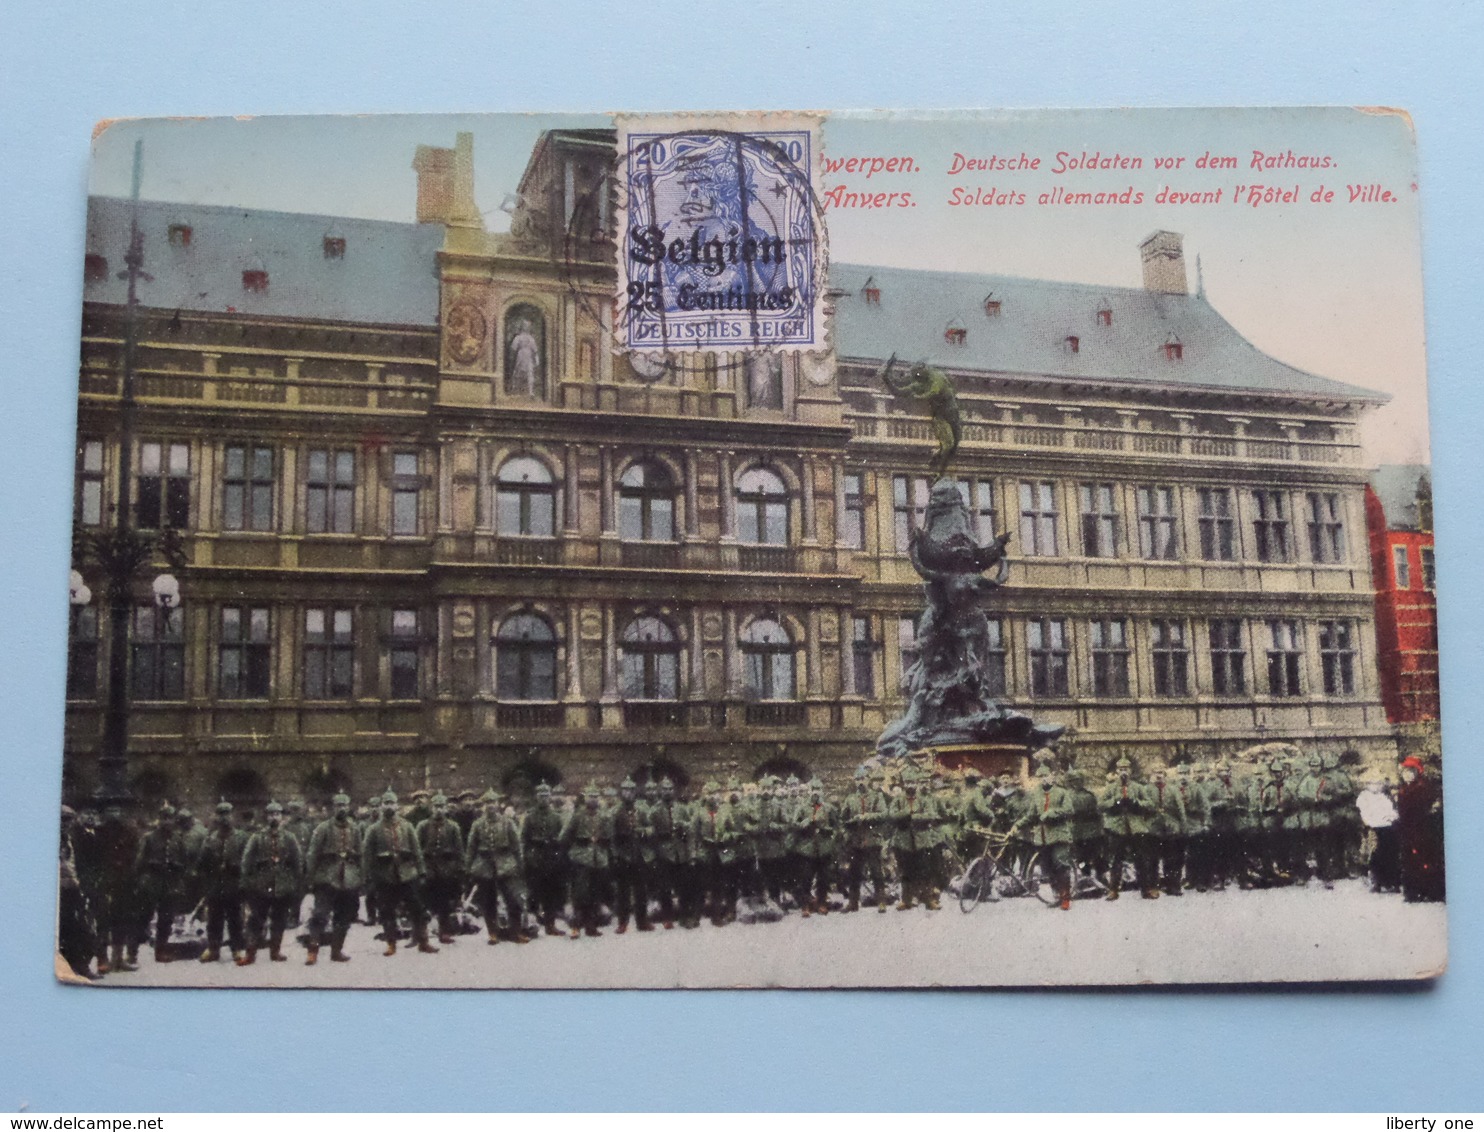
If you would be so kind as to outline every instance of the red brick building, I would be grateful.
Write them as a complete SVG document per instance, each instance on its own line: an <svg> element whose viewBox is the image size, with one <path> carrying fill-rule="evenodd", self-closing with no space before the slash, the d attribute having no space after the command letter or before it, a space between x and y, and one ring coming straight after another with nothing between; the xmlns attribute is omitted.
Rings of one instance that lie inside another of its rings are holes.
<svg viewBox="0 0 1484 1132"><path fill-rule="evenodd" d="M1378 468L1366 493L1366 514L1376 592L1376 630L1381 693L1391 723L1414 723L1439 718L1438 647L1431 489L1426 465L1388 465Z"/></svg>

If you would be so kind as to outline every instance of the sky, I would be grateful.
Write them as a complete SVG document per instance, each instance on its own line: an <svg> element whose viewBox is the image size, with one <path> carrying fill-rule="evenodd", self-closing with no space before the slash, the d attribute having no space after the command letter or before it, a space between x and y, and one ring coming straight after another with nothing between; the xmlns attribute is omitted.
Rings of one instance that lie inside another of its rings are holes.
<svg viewBox="0 0 1484 1132"><path fill-rule="evenodd" d="M823 180L859 193L911 192L912 207L828 210L830 255L840 261L993 273L1131 287L1142 285L1138 243L1156 228L1182 233L1190 288L1201 282L1212 305L1260 349L1296 367L1391 395L1390 403L1367 414L1361 437L1370 464L1429 461L1416 158L1410 122L1403 115L1338 107L1325 109L949 112L911 118L864 112L830 115L823 129L825 157L910 157L912 172L836 173ZM419 144L450 146L461 129L474 133L476 203L492 232L508 228L507 202L541 133L549 128L611 125L605 115L390 115L125 120L94 137L90 192L127 196L134 139L146 139L141 194L149 199L412 221L415 203L414 151ZM1060 188L1068 192L1144 192L1143 204L1040 205L1040 195ZM1057 153L1143 158L1143 167L1057 171ZM951 172L956 156L1040 159L1038 169ZM1252 170L1253 152L1330 158L1326 169ZM1233 197L1234 187L1256 183L1298 190L1298 200L1254 207ZM1025 194L1024 205L955 206L949 203L953 190ZM1185 193L1221 191L1220 203L1167 203L1155 199L1164 186ZM1349 202L1349 185L1378 185L1395 198L1389 202ZM1236 157L1237 169L1197 169L1197 160L1206 154ZM1184 160L1172 170L1155 167L1159 157ZM1335 192L1331 203L1310 201L1321 188Z"/></svg>

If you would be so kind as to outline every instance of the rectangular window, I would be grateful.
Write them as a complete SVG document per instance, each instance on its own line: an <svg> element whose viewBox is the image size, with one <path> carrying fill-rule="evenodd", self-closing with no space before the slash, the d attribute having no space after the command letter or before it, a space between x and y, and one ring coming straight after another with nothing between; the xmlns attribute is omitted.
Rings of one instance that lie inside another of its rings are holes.
<svg viewBox="0 0 1484 1132"><path fill-rule="evenodd" d="M1242 642L1241 621L1237 619L1214 619L1209 622L1209 637L1213 691L1218 695L1230 696L1246 694L1245 666L1245 649Z"/></svg>
<svg viewBox="0 0 1484 1132"><path fill-rule="evenodd" d="M854 685L852 690L855 694L869 699L875 697L874 666L877 646L871 635L871 626L868 618L854 617L852 621L852 650Z"/></svg>
<svg viewBox="0 0 1484 1132"><path fill-rule="evenodd" d="M1270 695L1292 697L1302 695L1300 676L1302 655L1297 621L1292 620L1274 619L1268 621L1269 645L1267 652L1268 670L1268 690Z"/></svg>
<svg viewBox="0 0 1484 1132"><path fill-rule="evenodd" d="M1021 482L1019 486L1020 520L1020 549L1025 555L1052 556L1057 555L1057 514L1053 484L1049 482Z"/></svg>
<svg viewBox="0 0 1484 1132"><path fill-rule="evenodd" d="M1209 561L1233 561L1237 558L1235 517L1232 491L1228 488L1198 488L1198 520L1202 559Z"/></svg>
<svg viewBox="0 0 1484 1132"><path fill-rule="evenodd" d="M420 649L418 611L410 609L395 609L391 614L389 651L390 697L395 700L411 700L420 698Z"/></svg>
<svg viewBox="0 0 1484 1132"><path fill-rule="evenodd" d="M273 530L275 475L274 451L271 447L250 445L229 445L224 449L223 471L222 526L227 531L269 531Z"/></svg>
<svg viewBox="0 0 1484 1132"><path fill-rule="evenodd" d="M1394 545L1393 550L1393 557L1395 581L1395 588L1401 590L1410 589L1410 563L1407 545Z"/></svg>
<svg viewBox="0 0 1484 1132"><path fill-rule="evenodd" d="M271 662L270 611L267 607L223 606L220 613L219 668L219 696L230 699L259 699L268 697L271 686Z"/></svg>
<svg viewBox="0 0 1484 1132"><path fill-rule="evenodd" d="M855 473L850 473L843 476L844 498L844 509L840 521L839 539L843 544L854 549L864 549L865 509L863 475Z"/></svg>
<svg viewBox="0 0 1484 1132"><path fill-rule="evenodd" d="M1281 491L1259 489L1253 491L1255 511L1253 525L1257 558L1262 562L1287 562L1291 560L1288 517L1285 496Z"/></svg>
<svg viewBox="0 0 1484 1132"><path fill-rule="evenodd" d="M989 543L998 533L993 481L988 480L960 479L957 484L961 496L969 512L972 532L976 542L982 545Z"/></svg>
<svg viewBox="0 0 1484 1132"><path fill-rule="evenodd" d="M1117 552L1117 520L1114 485L1106 483L1078 485L1081 514L1083 555L1090 557L1114 557Z"/></svg>
<svg viewBox="0 0 1484 1132"><path fill-rule="evenodd" d="M1346 561L1344 530L1340 497L1338 493L1328 492L1308 492L1307 496L1309 541L1312 561L1316 563L1337 564Z"/></svg>
<svg viewBox="0 0 1484 1132"><path fill-rule="evenodd" d="M98 608L94 605L73 607L70 628L66 692L68 698L85 699L94 697L97 692L99 633Z"/></svg>
<svg viewBox="0 0 1484 1132"><path fill-rule="evenodd" d="M1178 555L1178 523L1175 504L1176 495L1174 487L1161 485L1147 485L1136 487L1136 502L1138 514L1140 547L1141 556L1146 559L1175 560Z"/></svg>
<svg viewBox="0 0 1484 1132"><path fill-rule="evenodd" d="M1189 665L1184 622L1179 620L1157 619L1152 622L1152 649L1154 690L1156 695L1178 697L1187 696L1189 689L1188 671Z"/></svg>
<svg viewBox="0 0 1484 1132"><path fill-rule="evenodd" d="M1065 620L1044 618L1027 621L1027 642L1032 695L1036 697L1068 696L1069 692L1069 650L1066 643Z"/></svg>
<svg viewBox="0 0 1484 1132"><path fill-rule="evenodd" d="M919 651L917 640L917 619L910 617L900 617L897 623L898 632L897 637L900 670L899 691L905 695L910 689L910 671L918 661Z"/></svg>
<svg viewBox="0 0 1484 1132"><path fill-rule="evenodd" d="M894 549L899 554L907 554L909 547L911 531L921 526L924 518L929 496L929 484L926 477L912 477L899 475L893 477Z"/></svg>
<svg viewBox="0 0 1484 1132"><path fill-rule="evenodd" d="M182 529L189 525L190 478L190 447L183 443L144 442L139 445L136 508L136 524L143 529L159 529L166 526Z"/></svg>
<svg viewBox="0 0 1484 1132"><path fill-rule="evenodd" d="M1119 619L1098 619L1091 622L1091 649L1094 694L1101 696L1127 696L1129 692L1129 655L1125 620Z"/></svg>
<svg viewBox="0 0 1484 1132"><path fill-rule="evenodd" d="M184 670L183 613L178 610L165 610L152 603L135 606L132 622L131 659L131 687L134 698L141 700L178 700L184 698Z"/></svg>
<svg viewBox="0 0 1484 1132"><path fill-rule="evenodd" d="M1420 547L1419 551L1421 564L1422 582L1423 589L1430 592L1434 591L1436 578L1435 571L1435 553L1433 547Z"/></svg>
<svg viewBox="0 0 1484 1132"><path fill-rule="evenodd" d="M1008 682L1008 668L1003 621L996 619L988 619L986 647L983 657L984 670L983 687L990 695L1003 696L1007 694Z"/></svg>
<svg viewBox="0 0 1484 1132"><path fill-rule="evenodd" d="M392 535L415 535L419 533L419 512L421 481L418 471L418 457L416 452L398 452L393 455L392 482Z"/></svg>
<svg viewBox="0 0 1484 1132"><path fill-rule="evenodd" d="M305 610L304 663L304 696L309 699L349 698L353 692L353 673L354 647L352 610L345 608L314 608Z"/></svg>
<svg viewBox="0 0 1484 1132"><path fill-rule="evenodd" d="M1330 696L1351 695L1355 693L1355 651L1352 624L1347 621L1321 621L1319 625L1319 638L1324 688L1325 694Z"/></svg>
<svg viewBox="0 0 1484 1132"><path fill-rule="evenodd" d="M306 483L306 530L311 533L351 533L355 528L355 453L351 450L314 449L308 452Z"/></svg>
<svg viewBox="0 0 1484 1132"><path fill-rule="evenodd" d="M84 440L78 445L76 474L77 482L76 515L80 524L87 526L100 526L103 518L104 450L102 440Z"/></svg>

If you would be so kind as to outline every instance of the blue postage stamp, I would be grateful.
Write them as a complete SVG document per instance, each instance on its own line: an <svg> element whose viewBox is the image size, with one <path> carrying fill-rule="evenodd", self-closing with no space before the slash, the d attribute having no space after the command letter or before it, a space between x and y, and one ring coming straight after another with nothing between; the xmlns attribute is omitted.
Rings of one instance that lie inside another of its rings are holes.
<svg viewBox="0 0 1484 1132"><path fill-rule="evenodd" d="M819 152L818 122L804 116L759 114L712 119L635 117L619 127L621 243L618 301L621 349L643 352L745 350L819 350L825 348L822 308L827 250L814 172Z"/></svg>

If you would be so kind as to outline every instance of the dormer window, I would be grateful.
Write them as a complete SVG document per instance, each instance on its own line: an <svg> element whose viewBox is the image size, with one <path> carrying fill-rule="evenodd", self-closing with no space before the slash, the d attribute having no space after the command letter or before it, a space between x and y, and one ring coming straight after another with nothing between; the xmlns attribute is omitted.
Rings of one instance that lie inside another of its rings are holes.
<svg viewBox="0 0 1484 1132"><path fill-rule="evenodd" d="M1074 335L1065 337L1065 345L1068 353L1077 355L1080 351L1080 338Z"/></svg>
<svg viewBox="0 0 1484 1132"><path fill-rule="evenodd" d="M344 237L332 236L324 236L322 244L323 258L327 260L336 260L344 258L346 249L346 241Z"/></svg>
<svg viewBox="0 0 1484 1132"><path fill-rule="evenodd" d="M174 223L168 226L167 238L170 246L180 248L188 248L192 243L193 229L189 224L179 223Z"/></svg>
<svg viewBox="0 0 1484 1132"><path fill-rule="evenodd" d="M242 286L244 291L254 293L266 293L269 285L269 276L267 271L263 269L247 269L242 272Z"/></svg>
<svg viewBox="0 0 1484 1132"><path fill-rule="evenodd" d="M946 341L951 345L958 346L965 346L967 337L967 331L964 327L951 324L945 329L944 336Z"/></svg>
<svg viewBox="0 0 1484 1132"><path fill-rule="evenodd" d="M1111 326L1113 319L1113 314L1110 303L1105 299L1100 303L1096 313L1096 322L1098 326Z"/></svg>
<svg viewBox="0 0 1484 1132"><path fill-rule="evenodd" d="M867 305L879 305L881 293L879 287L875 282L873 277L869 277L863 285L861 293L863 297L864 301Z"/></svg>
<svg viewBox="0 0 1484 1132"><path fill-rule="evenodd" d="M992 296L992 294L985 297L983 304L984 311L987 317L998 317L1001 313L1002 304L1000 300Z"/></svg>
<svg viewBox="0 0 1484 1132"><path fill-rule="evenodd" d="M85 257L84 274L85 283L92 284L100 283L106 280L108 275L108 262L106 257L97 253L87 253Z"/></svg>
<svg viewBox="0 0 1484 1132"><path fill-rule="evenodd" d="M1183 346L1176 336L1171 335L1166 341L1163 347L1167 361L1176 362L1183 360Z"/></svg>

